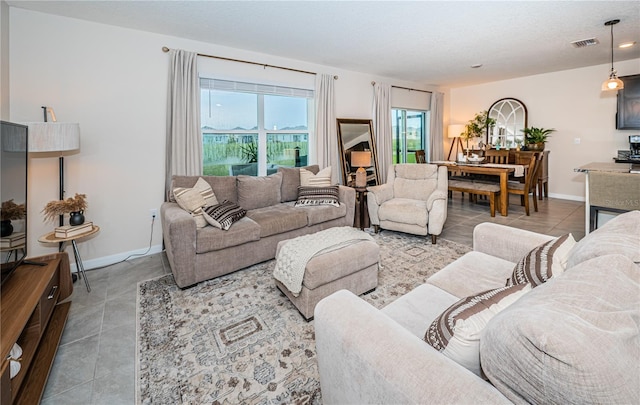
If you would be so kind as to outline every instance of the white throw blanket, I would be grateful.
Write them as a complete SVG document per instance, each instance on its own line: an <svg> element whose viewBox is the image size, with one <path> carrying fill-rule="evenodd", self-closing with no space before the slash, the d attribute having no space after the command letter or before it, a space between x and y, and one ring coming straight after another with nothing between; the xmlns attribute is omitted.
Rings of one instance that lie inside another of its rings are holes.
<svg viewBox="0 0 640 405"><path fill-rule="evenodd" d="M327 229L313 234L305 235L290 240L282 246L277 256L276 264L273 275L279 281L295 296L297 297L302 289L302 285L305 269L309 260L316 255L327 252L364 240L374 240L371 236L364 232L352 227L345 226Z"/></svg>

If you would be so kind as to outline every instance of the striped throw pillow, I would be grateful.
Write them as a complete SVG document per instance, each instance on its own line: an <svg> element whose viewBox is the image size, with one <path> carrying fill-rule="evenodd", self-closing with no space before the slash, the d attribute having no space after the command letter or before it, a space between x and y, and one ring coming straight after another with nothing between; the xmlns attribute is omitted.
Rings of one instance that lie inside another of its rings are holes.
<svg viewBox="0 0 640 405"><path fill-rule="evenodd" d="M331 165L319 171L315 176L311 171L303 168L300 169L300 186L313 186L320 187L331 186Z"/></svg>
<svg viewBox="0 0 640 405"><path fill-rule="evenodd" d="M339 187L337 186L316 187L308 186L298 186L298 198L294 206L305 206L328 205L339 207Z"/></svg>
<svg viewBox="0 0 640 405"><path fill-rule="evenodd" d="M208 206L219 204L218 203L217 199L209 183L201 177L199 177L196 183L193 188L197 190L203 197L205 201L205 205Z"/></svg>
<svg viewBox="0 0 640 405"><path fill-rule="evenodd" d="M570 250L572 249L576 242L571 234L567 234L542 244L533 249L524 256L516 265L513 271L511 278L507 279L506 287L517 284L530 283L535 287L545 282L549 279L563 273L566 268Z"/></svg>
<svg viewBox="0 0 640 405"><path fill-rule="evenodd" d="M205 199L199 191L194 188L174 188L173 193L176 201L181 208L189 212L196 222L196 227L201 228L206 227L207 223L203 216L202 207L206 205Z"/></svg>
<svg viewBox="0 0 640 405"><path fill-rule="evenodd" d="M490 290L462 299L451 306L432 322L425 334L424 340L430 345L445 355L481 377L480 356L480 339L487 324L493 317L506 308L533 288L529 283Z"/></svg>
<svg viewBox="0 0 640 405"><path fill-rule="evenodd" d="M229 229L233 223L238 221L245 216L247 211L235 204L225 199L222 203L212 206L205 207L203 210L204 217L209 224L225 231Z"/></svg>

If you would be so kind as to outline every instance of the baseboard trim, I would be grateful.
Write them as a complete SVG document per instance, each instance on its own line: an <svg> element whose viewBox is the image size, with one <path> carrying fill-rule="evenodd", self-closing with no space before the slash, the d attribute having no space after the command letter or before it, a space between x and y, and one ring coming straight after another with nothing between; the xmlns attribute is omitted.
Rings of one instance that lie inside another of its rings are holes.
<svg viewBox="0 0 640 405"><path fill-rule="evenodd" d="M585 202L585 198L580 196L570 195L560 194L550 193L549 196L550 198L554 198L568 200L574 201Z"/></svg>
<svg viewBox="0 0 640 405"><path fill-rule="evenodd" d="M88 271L92 269L105 267L122 261L132 255L136 255L135 258L137 258L159 253L163 251L162 244L152 246L147 253L147 248L144 248L103 257L87 260L83 260L84 269ZM73 262L70 267L72 272L76 272L76 266Z"/></svg>

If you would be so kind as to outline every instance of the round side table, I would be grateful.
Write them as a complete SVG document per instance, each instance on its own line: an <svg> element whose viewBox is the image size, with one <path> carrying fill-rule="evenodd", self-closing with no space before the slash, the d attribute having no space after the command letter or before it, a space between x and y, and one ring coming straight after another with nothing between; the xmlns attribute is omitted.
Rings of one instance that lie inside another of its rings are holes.
<svg viewBox="0 0 640 405"><path fill-rule="evenodd" d="M99 226L93 225L92 229L84 233L68 237L62 238L55 236L55 231L50 232L42 236L37 240L41 243L62 243L58 251L64 251L67 243L71 242L76 263L78 278L83 277L88 292L92 291L91 290L82 261L77 245L77 240L85 238L94 235L99 232L100 228Z"/></svg>

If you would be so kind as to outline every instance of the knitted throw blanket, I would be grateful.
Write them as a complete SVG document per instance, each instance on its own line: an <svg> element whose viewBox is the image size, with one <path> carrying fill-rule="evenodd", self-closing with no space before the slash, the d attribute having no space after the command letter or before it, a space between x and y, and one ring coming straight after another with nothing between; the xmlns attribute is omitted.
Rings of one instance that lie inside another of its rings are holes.
<svg viewBox="0 0 640 405"><path fill-rule="evenodd" d="M297 297L302 289L302 285L305 269L308 262L314 256L344 247L362 240L374 240L371 236L364 232L352 227L340 227L332 228L312 234L300 236L290 240L281 247L276 259L276 264L273 275L279 281L295 296Z"/></svg>

